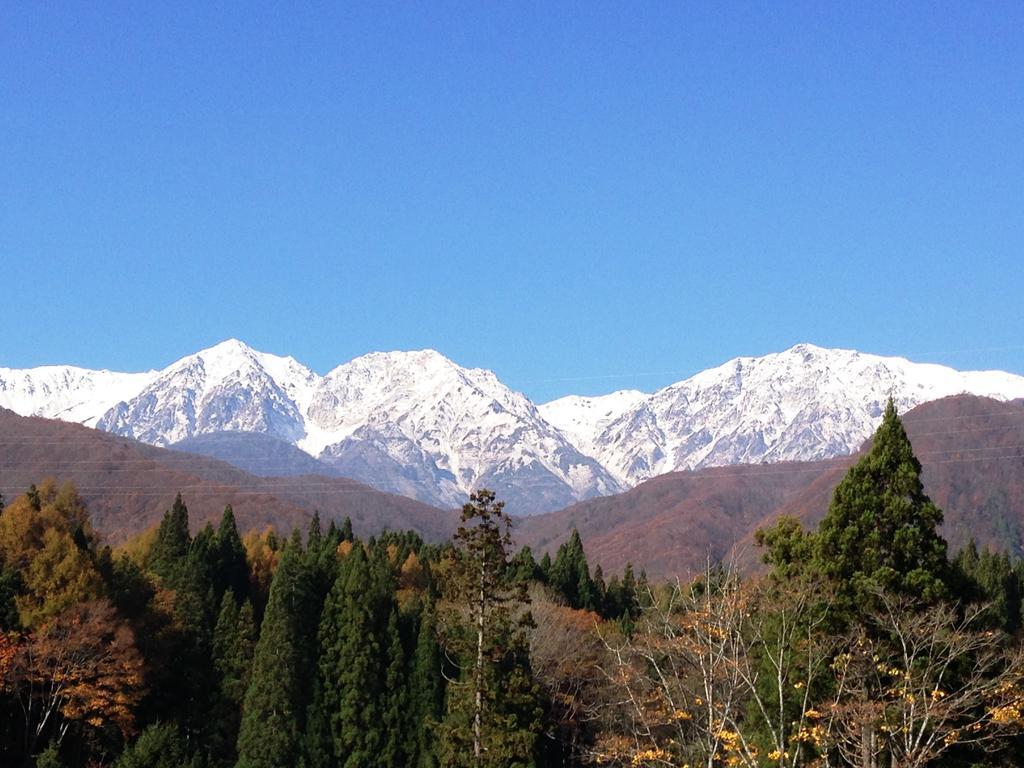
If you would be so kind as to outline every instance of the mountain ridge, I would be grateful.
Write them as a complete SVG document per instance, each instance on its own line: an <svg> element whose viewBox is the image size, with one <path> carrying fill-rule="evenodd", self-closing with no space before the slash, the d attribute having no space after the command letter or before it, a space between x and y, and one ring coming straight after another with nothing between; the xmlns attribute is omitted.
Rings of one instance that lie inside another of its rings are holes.
<svg viewBox="0 0 1024 768"><path fill-rule="evenodd" d="M577 528L593 565L600 564L607 573L620 571L629 560L655 578L686 577L700 570L707 561L731 561L742 569L759 568L760 554L753 539L757 529L772 525L782 514L797 518L807 530L816 528L828 509L835 488L852 465L870 448L870 438L855 453L818 461L712 467L666 473L615 496L584 501L561 510L516 521L516 543L533 547L536 556L553 551ZM1008 551L1015 557L1024 557L1024 401L1003 402L971 395L957 395L923 404L900 416L922 467L925 491L945 514L942 530L953 553L972 538L980 545Z"/></svg>
<svg viewBox="0 0 1024 768"><path fill-rule="evenodd" d="M943 366L805 344L760 357L739 357L650 393L627 389L597 397L569 396L539 405L504 385L492 370L461 367L434 349L367 353L319 375L293 358L258 351L234 338L150 372L131 374L56 366L29 369L0 369L0 404L21 414L62 418L163 447L202 436L232 433L264 434L297 447L339 474L437 506L455 507L476 487L490 486L518 513L548 512L588 498L616 493L665 472L719 465L818 459L852 452L870 435L891 392L902 412L928 401L963 392L1009 400L1024 398L1024 377L999 371L961 372ZM227 438L204 443L206 453L231 444ZM260 459L272 470L271 458Z"/></svg>

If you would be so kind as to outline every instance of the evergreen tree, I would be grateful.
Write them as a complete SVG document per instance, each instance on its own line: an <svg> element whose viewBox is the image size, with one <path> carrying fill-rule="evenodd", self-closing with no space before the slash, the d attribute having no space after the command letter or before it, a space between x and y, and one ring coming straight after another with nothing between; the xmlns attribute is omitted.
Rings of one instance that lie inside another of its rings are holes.
<svg viewBox="0 0 1024 768"><path fill-rule="evenodd" d="M356 768L384 765L381 761L387 741L387 725L384 720L385 694L385 650L382 646L382 615L387 616L392 605L380 591L380 581L375 578L363 547L357 544L346 558L324 606L319 632L318 670L309 717L310 728L306 741L306 765L310 768L337 766Z"/></svg>
<svg viewBox="0 0 1024 768"><path fill-rule="evenodd" d="M61 760L59 748L57 744L52 744L36 756L34 764L35 768L65 768L65 763Z"/></svg>
<svg viewBox="0 0 1024 768"><path fill-rule="evenodd" d="M165 513L158 529L156 537L147 559L148 568L163 579L168 584L173 584L183 563L189 552L191 541L189 531L188 510L179 493L176 497L172 508Z"/></svg>
<svg viewBox="0 0 1024 768"><path fill-rule="evenodd" d="M438 768L439 764L436 749L435 731L443 715L444 697L444 678L442 674L442 654L437 641L433 602L428 600L421 611L417 641L412 664L409 707L411 719L409 753L409 765L418 768Z"/></svg>
<svg viewBox="0 0 1024 768"><path fill-rule="evenodd" d="M256 633L251 602L247 600L240 609L232 593L228 591L224 595L213 637L213 661L218 683L218 698L214 713L214 751L224 761L233 765L243 702L248 685L256 640Z"/></svg>
<svg viewBox="0 0 1024 768"><path fill-rule="evenodd" d="M535 561L532 551L529 546L524 546L515 556L511 562L511 567L514 579L521 582L528 582L541 580L540 568Z"/></svg>
<svg viewBox="0 0 1024 768"><path fill-rule="evenodd" d="M530 671L525 627L532 621L524 609L529 600L524 585L509 578L510 519L492 491L482 489L472 494L462 511L461 524L454 538L457 556L444 592L455 608L450 618L446 641L450 650L459 660L462 673L459 683L448 686L446 714L442 727L441 762L447 766L500 767L532 765L541 725L540 693Z"/></svg>
<svg viewBox="0 0 1024 768"><path fill-rule="evenodd" d="M550 572L550 585L561 594L569 606L577 609L596 610L598 605L596 589L592 581L586 556L578 530L573 529L568 541L560 546Z"/></svg>
<svg viewBox="0 0 1024 768"><path fill-rule="evenodd" d="M965 602L983 602L988 604L991 624L1013 634L1021 627L1021 584L1018 573L1011 562L1007 553L992 552L987 547L979 553L975 542L972 538L955 559L953 564L957 583L955 591L956 597Z"/></svg>
<svg viewBox="0 0 1024 768"><path fill-rule="evenodd" d="M307 537L306 558L306 566L309 573L313 592L314 611L316 615L310 617L310 635L314 640L310 648L315 648L315 637L320 618L320 611L336 579L338 571L337 542L331 532L326 536L321 533L319 516L314 514Z"/></svg>
<svg viewBox="0 0 1024 768"><path fill-rule="evenodd" d="M756 530L755 539L758 546L764 548L763 562L771 566L774 577L781 582L796 576L806 570L814 567L816 547L815 534L806 532L797 518L787 515L779 518L772 527Z"/></svg>
<svg viewBox="0 0 1024 768"><path fill-rule="evenodd" d="M17 570L5 568L0 562L0 632L17 629L20 625L17 604L16 600L22 588L22 580Z"/></svg>
<svg viewBox="0 0 1024 768"><path fill-rule="evenodd" d="M134 743L128 747L114 764L114 768L200 768L203 764L199 757L190 755L187 743L178 732L174 725L166 723L152 725L143 731Z"/></svg>
<svg viewBox="0 0 1024 768"><path fill-rule="evenodd" d="M920 466L890 397L870 450L848 472L835 491L831 505L817 535L817 565L835 584L850 606L872 605L871 590L885 589L933 601L947 594L948 568L945 543L938 531L943 515L923 491Z"/></svg>
<svg viewBox="0 0 1024 768"><path fill-rule="evenodd" d="M621 582L617 576L613 576L608 588L606 602L609 617L618 619L621 628L627 635L632 633L634 622L640 611L640 603L638 587L633 571L632 563L627 561Z"/></svg>
<svg viewBox="0 0 1024 768"><path fill-rule="evenodd" d="M226 505L215 538L215 561L213 578L215 590L215 596L218 602L226 591L231 591L239 605L250 597L250 580L245 548L238 531L234 514L231 505Z"/></svg>
<svg viewBox="0 0 1024 768"><path fill-rule="evenodd" d="M578 583L577 552L572 545L574 537L578 543L579 539L577 532L574 528L570 540L560 545L550 570L549 584L564 600L570 607L579 607Z"/></svg>
<svg viewBox="0 0 1024 768"><path fill-rule="evenodd" d="M341 541L354 541L354 536L352 523L350 517L346 516L344 519L341 530Z"/></svg>
<svg viewBox="0 0 1024 768"><path fill-rule="evenodd" d="M552 565L552 561L549 553L545 552L539 564L540 578L543 583L550 584Z"/></svg>
<svg viewBox="0 0 1024 768"><path fill-rule="evenodd" d="M245 696L238 742L238 768L291 768L298 762L300 738L304 725L308 679L302 676L310 661L305 657L306 638L302 636L304 617L309 601L309 585L302 561L302 554L290 542L285 548L273 579L259 639L256 645L249 687Z"/></svg>
<svg viewBox="0 0 1024 768"><path fill-rule="evenodd" d="M342 539L341 532L333 518L329 523L325 538L331 540L335 540L338 544Z"/></svg>
<svg viewBox="0 0 1024 768"><path fill-rule="evenodd" d="M383 653L384 677L382 722L384 734L383 747L378 765L383 766L409 765L408 736L413 727L409 717L409 677L406 657L400 636L397 607L392 598L387 622L382 639L381 646Z"/></svg>
<svg viewBox="0 0 1024 768"><path fill-rule="evenodd" d="M37 512L41 511L42 507L42 498L35 484L31 484L26 494L26 497L29 502L30 508Z"/></svg>
<svg viewBox="0 0 1024 768"><path fill-rule="evenodd" d="M597 565L591 582L594 594L594 610L603 616L607 616L607 589L604 578L602 566Z"/></svg>

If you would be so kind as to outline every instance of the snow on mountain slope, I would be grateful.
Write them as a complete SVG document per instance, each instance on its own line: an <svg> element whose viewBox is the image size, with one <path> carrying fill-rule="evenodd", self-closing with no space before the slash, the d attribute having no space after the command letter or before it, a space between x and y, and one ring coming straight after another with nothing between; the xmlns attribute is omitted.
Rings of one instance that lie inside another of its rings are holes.
<svg viewBox="0 0 1024 768"><path fill-rule="evenodd" d="M326 460L338 471L379 488L445 506L462 504L471 490L483 486L494 487L517 513L548 511L578 500L622 490L595 460L583 454L541 416L532 402L506 388L491 371L463 369L435 351L375 353L354 360L321 377L292 359L261 353L233 339L181 359L162 370L145 374L114 374L74 369L14 371L0 377L0 404L24 415L44 415L77 421L163 447L193 438L235 432L261 433L284 440ZM212 451L236 444L226 437L209 443ZM231 462L230 447L222 458Z"/></svg>
<svg viewBox="0 0 1024 768"><path fill-rule="evenodd" d="M546 421L558 429L585 454L592 455L597 451L593 441L607 424L648 398L649 394L636 390L620 390L607 395L590 397L570 395L538 406L538 410Z"/></svg>
<svg viewBox="0 0 1024 768"><path fill-rule="evenodd" d="M341 473L383 489L443 505L458 505L477 486L493 487L515 513L547 511L592 496L613 493L670 470L722 464L817 459L851 452L872 432L891 391L902 410L949 395L967 393L1007 400L1024 397L1024 377L998 372L960 372L944 367L804 344L760 358L741 357L650 394L625 390L601 397L568 397L537 407L523 395L506 388L491 371L462 368L435 351L372 353L351 361L321 377L293 359L259 352L234 339L181 359L159 372L128 374L55 366L25 370L0 368L0 405L23 415L38 415L79 422L158 445L227 432L254 432L289 442L320 458ZM215 447L237 444L226 437L209 443Z"/></svg>
<svg viewBox="0 0 1024 768"><path fill-rule="evenodd" d="M607 423L592 422L590 432L584 432L579 442L592 447L590 453L624 485L631 486L666 471L727 464L819 459L850 452L858 447L875 429L886 399L892 393L901 411L950 395L967 393L1008 400L1024 396L1024 377L1000 372L959 372L944 366L912 363L904 359L801 344L786 351L757 358L741 357L659 390Z"/></svg>
<svg viewBox="0 0 1024 768"><path fill-rule="evenodd" d="M146 386L157 374L153 371L146 373L121 373L104 370L97 371L68 366L45 366L29 369L0 368L0 406L22 415L52 418L94 426L101 415L120 401L133 396Z"/></svg>
<svg viewBox="0 0 1024 768"><path fill-rule="evenodd" d="M472 489L485 485L499 491L515 512L534 512L621 489L599 464L576 449L559 431L546 422L530 400L504 386L490 370L462 368L433 350L410 352L372 353L345 364L328 373L308 411L308 434L299 446L357 477L360 471L380 471L388 464L406 469L397 473L395 491L415 477L434 503L459 504Z"/></svg>
<svg viewBox="0 0 1024 768"><path fill-rule="evenodd" d="M319 377L293 360L258 352L236 340L229 340L182 359L161 371L135 396L111 408L96 422L99 428L156 445L165 446L197 435L228 431L259 432L293 442L300 440L305 434L303 406L311 397Z"/></svg>

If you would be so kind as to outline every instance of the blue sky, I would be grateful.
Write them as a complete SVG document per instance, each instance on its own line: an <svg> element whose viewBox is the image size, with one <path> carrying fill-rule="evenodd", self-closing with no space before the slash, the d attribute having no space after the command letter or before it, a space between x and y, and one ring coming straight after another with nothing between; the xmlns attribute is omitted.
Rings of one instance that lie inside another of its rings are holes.
<svg viewBox="0 0 1024 768"><path fill-rule="evenodd" d="M652 389L737 355L769 353L805 341L972 368L1024 368L1024 4L1006 3L463 3L187 4L10 3L0 18L0 278L3 282L0 365L21 367L60 362L118 369L154 368L230 336L297 358L321 372L367 351L434 347L463 365L484 366L536 399L633 387Z"/></svg>

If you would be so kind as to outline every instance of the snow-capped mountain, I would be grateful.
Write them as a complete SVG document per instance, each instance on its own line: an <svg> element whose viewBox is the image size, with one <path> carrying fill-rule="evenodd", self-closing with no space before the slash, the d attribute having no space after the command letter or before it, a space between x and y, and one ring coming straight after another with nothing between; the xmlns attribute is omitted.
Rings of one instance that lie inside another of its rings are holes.
<svg viewBox="0 0 1024 768"><path fill-rule="evenodd" d="M620 487L597 462L581 453L566 437L542 418L535 405L524 396L505 387L490 370L461 368L434 350L411 352L374 353L356 359L331 371L323 380L307 412L307 435L298 445L351 477L377 473L392 466L392 478L383 488L407 494L410 483L429 490L429 496L413 495L449 505L462 503L470 490L483 486L492 488L509 501L510 509L553 509L579 499L616 492Z"/></svg>
<svg viewBox="0 0 1024 768"><path fill-rule="evenodd" d="M98 419L109 409L124 399L132 397L158 374L154 371L143 373L121 373L104 370L97 371L68 366L44 366L31 369L0 368L0 406L25 416L38 416L85 424L94 427Z"/></svg>
<svg viewBox="0 0 1024 768"><path fill-rule="evenodd" d="M540 413L550 424L554 425L585 454L595 456L600 447L594 442L606 426L627 411L645 401L651 395L637 390L620 390L607 395L590 397L571 395L537 406Z"/></svg>
<svg viewBox="0 0 1024 768"><path fill-rule="evenodd" d="M137 394L109 409L97 422L98 428L153 444L165 446L197 435L228 431L259 432L295 443L305 435L304 410L320 377L294 360L255 351L237 340L229 340L213 347L183 358L157 374Z"/></svg>
<svg viewBox="0 0 1024 768"><path fill-rule="evenodd" d="M129 374L56 366L24 370L0 368L0 405L23 415L37 415L79 422L157 445L169 445L205 435L223 435L206 447L231 462L233 450L253 463L253 445L239 446L231 434L256 432L297 446L343 474L380 488L444 506L458 505L474 487L493 487L517 514L548 511L588 497L618 492L655 475L678 469L746 462L818 459L854 451L874 429L890 392L902 410L949 395L968 393L1006 400L1024 397L1024 377L1000 372L959 372L946 367L803 344L773 355L739 358L650 394L626 390L599 397L567 397L539 406L503 385L492 371L462 368L435 351L371 353L320 376L292 358L261 353L233 339L184 358L159 371ZM265 474L274 474L268 453Z"/></svg>
<svg viewBox="0 0 1024 768"><path fill-rule="evenodd" d="M462 368L435 351L375 353L348 362L322 377L290 358L259 352L234 339L181 359L160 371L143 374L117 374L70 369L0 370L0 405L25 415L41 415L76 421L155 445L174 445L198 436L228 433L260 433L294 444L345 475L380 488L446 507L463 503L471 490L483 486L496 489L512 511L529 513L552 510L582 499L623 490L597 462L581 453L562 433L548 424L525 396L507 389L491 371ZM219 457L228 461L243 448L227 439L212 444L225 450ZM251 447L245 447L246 460L252 461Z"/></svg>
<svg viewBox="0 0 1024 768"><path fill-rule="evenodd" d="M624 485L632 486L655 475L674 470L727 464L819 459L854 451L874 431L890 392L903 412L921 403L956 394L967 393L1007 400L1024 397L1024 377L1001 372L961 372L939 365L913 363L902 358L876 356L849 350L826 349L803 343L788 350L758 358L740 357L653 393L610 420L601 416L600 410L583 412L562 407L560 400L541 407L549 422L578 436L577 441ZM585 424L580 413L595 415Z"/></svg>

